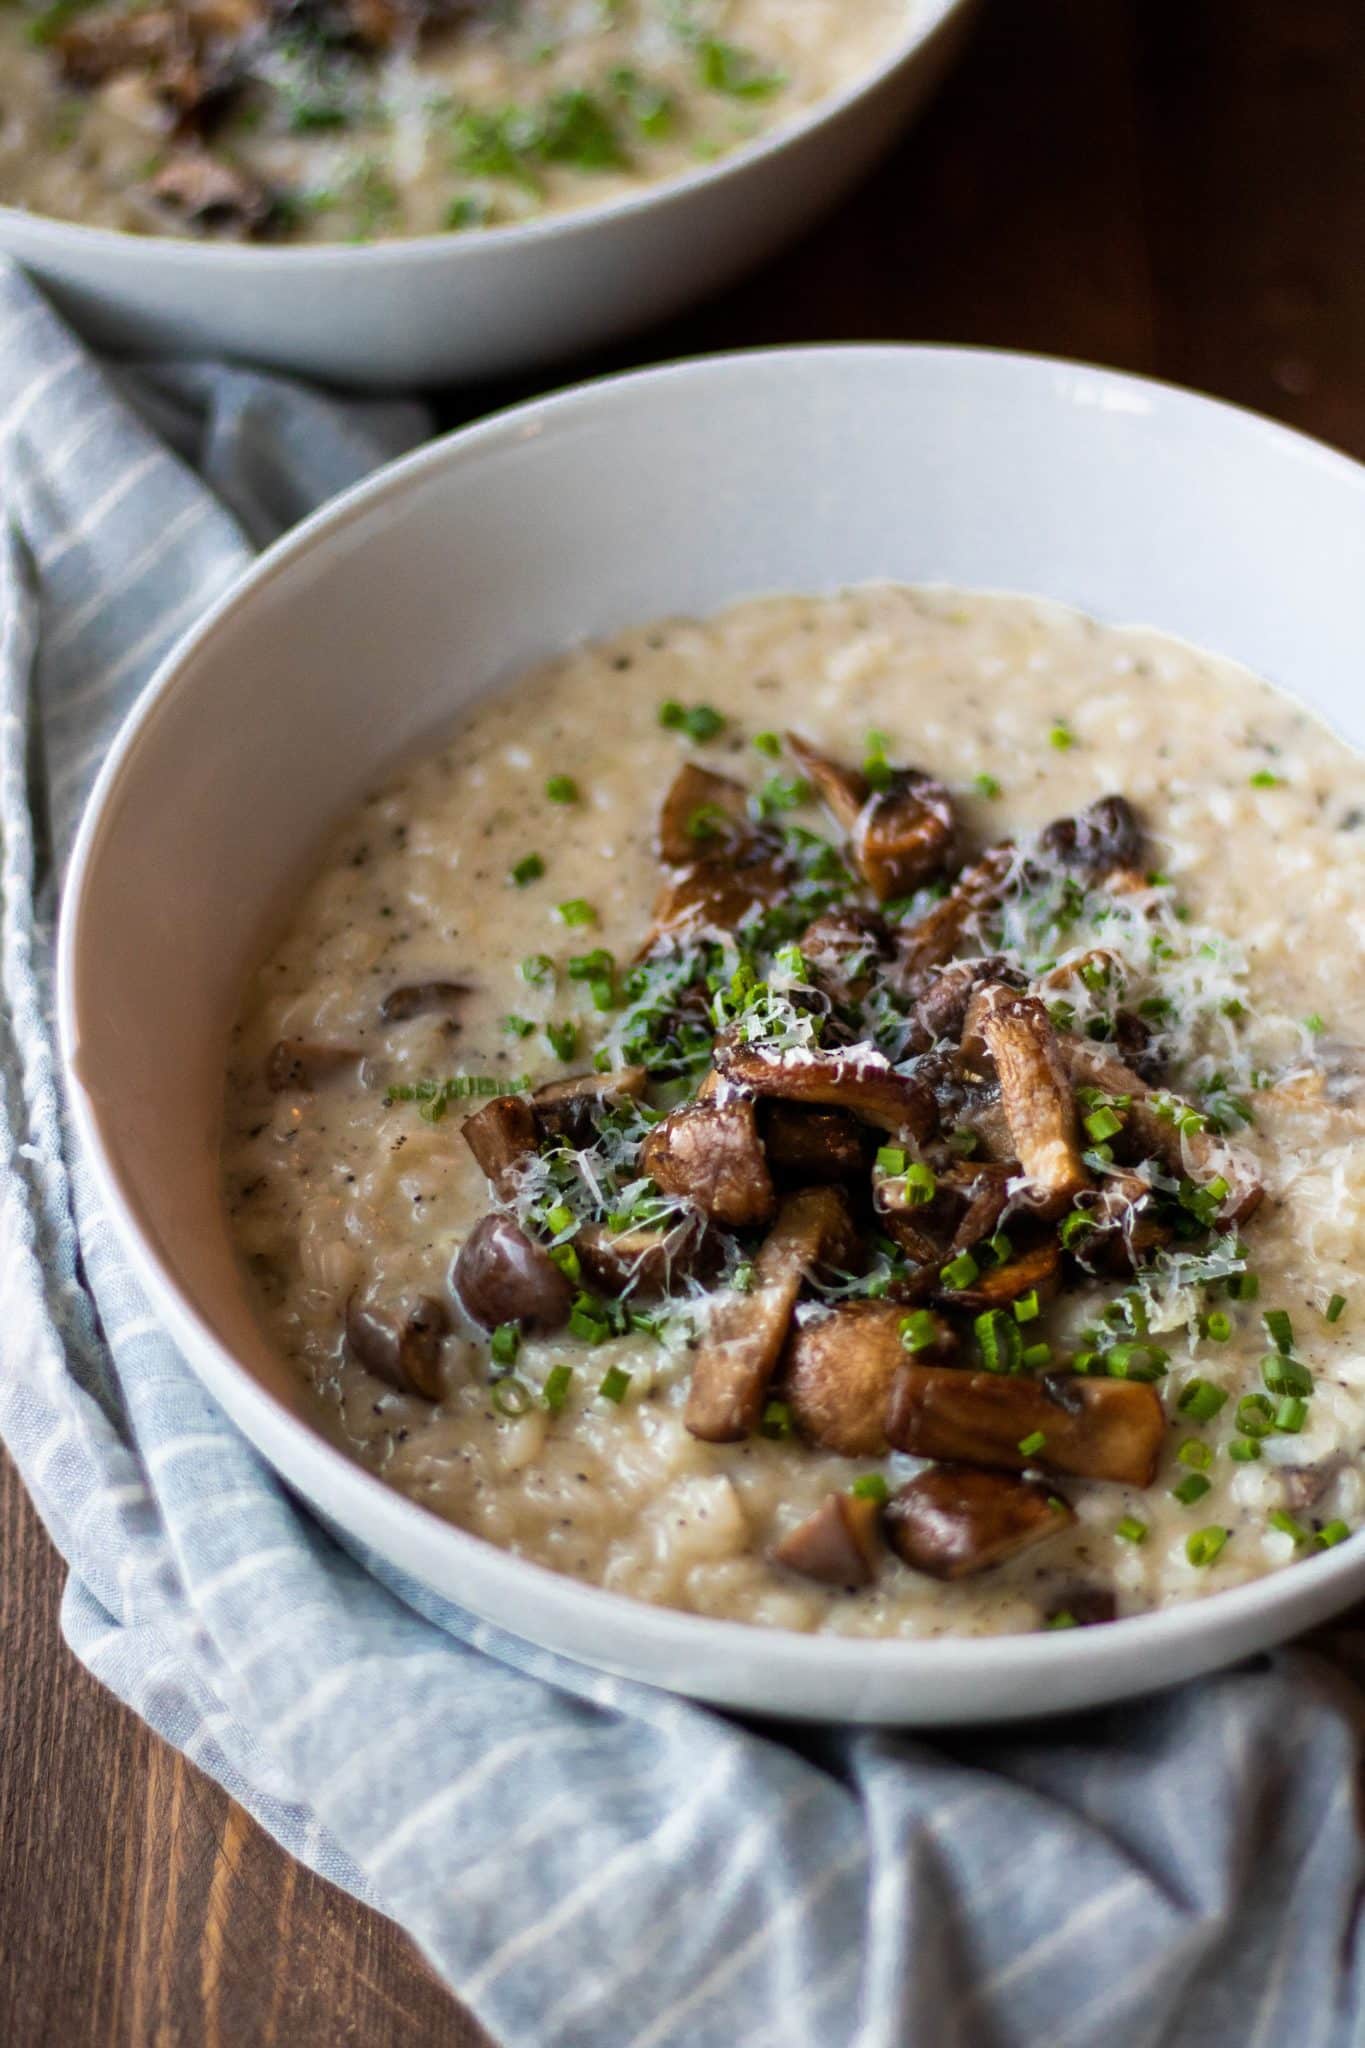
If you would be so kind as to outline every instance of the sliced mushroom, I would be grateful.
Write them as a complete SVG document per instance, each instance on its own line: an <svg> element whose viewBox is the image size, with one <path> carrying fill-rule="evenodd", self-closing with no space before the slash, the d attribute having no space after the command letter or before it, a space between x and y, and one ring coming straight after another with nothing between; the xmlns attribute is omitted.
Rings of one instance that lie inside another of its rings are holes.
<svg viewBox="0 0 1365 2048"><path fill-rule="evenodd" d="M381 1020L386 1024L404 1021L426 1014L437 1013L449 1014L456 1010L464 998L473 992L473 984L465 981L434 979L393 988L383 998L379 1011Z"/></svg>
<svg viewBox="0 0 1365 2048"><path fill-rule="evenodd" d="M978 989L988 984L1011 985L1015 979L1014 971L1002 956L992 955L978 958L955 961L936 974L917 1001L913 1018L931 1044L944 1040L960 1041L970 1001Z"/></svg>
<svg viewBox="0 0 1365 2048"><path fill-rule="evenodd" d="M987 913L999 906L1018 864L1018 855L1012 845L1004 844L986 850L972 866L963 869L948 894L914 925L895 933L898 980L908 989L915 992L928 974L948 963L967 937L983 939L982 923Z"/></svg>
<svg viewBox="0 0 1365 2048"><path fill-rule="evenodd" d="M1061 1214L1091 1182L1080 1153L1076 1110L1071 1081L1056 1033L1044 1004L1036 997L1021 994L1001 984L987 984L972 997L964 1027L964 1043L980 1035L998 1077L1002 1103L1009 1126L1013 1148L1029 1184L1025 1196L1036 1213L1050 1217Z"/></svg>
<svg viewBox="0 0 1365 2048"><path fill-rule="evenodd" d="M344 1072L356 1070L364 1054L354 1048L299 1039L280 1040L272 1049L265 1064L265 1082L270 1091L312 1093Z"/></svg>
<svg viewBox="0 0 1365 2048"><path fill-rule="evenodd" d="M665 865L680 867L705 859L754 836L754 829L747 812L748 792L742 784L690 762L681 768L665 797L658 822L656 852Z"/></svg>
<svg viewBox="0 0 1365 2048"><path fill-rule="evenodd" d="M1083 1265L1113 1271L1134 1271L1151 1253L1171 1240L1174 1232L1153 1212L1154 1190L1139 1175L1116 1169L1105 1176L1094 1201L1083 1213L1095 1224L1094 1234L1087 1234L1076 1248Z"/></svg>
<svg viewBox="0 0 1365 2048"><path fill-rule="evenodd" d="M603 1114L629 1100L641 1100L649 1078L645 1067L629 1066L602 1073L588 1073L567 1077L537 1086L529 1101L540 1133L580 1145L591 1142Z"/></svg>
<svg viewBox="0 0 1365 2048"><path fill-rule="evenodd" d="M892 769L885 787L873 789L865 777L829 759L795 733L787 735L791 749L849 839L852 862L880 901L905 894L949 863L956 838L956 822L949 793L940 781L916 769Z"/></svg>
<svg viewBox="0 0 1365 2048"><path fill-rule="evenodd" d="M600 1293L615 1296L630 1295L639 1299L654 1298L667 1293L680 1276L696 1269L708 1249L701 1225L692 1222L665 1228L632 1225L615 1232L606 1225L584 1225L572 1240L586 1274Z"/></svg>
<svg viewBox="0 0 1365 2048"><path fill-rule="evenodd" d="M1018 1180L1021 1170L1017 1161L1002 1163L981 1161L944 1171L940 1178L940 1186L965 1194L967 1204L948 1247L949 1254L953 1255L991 1238L996 1234L1011 1204L1011 1186Z"/></svg>
<svg viewBox="0 0 1365 2048"><path fill-rule="evenodd" d="M995 1308L1004 1308L1024 1295L1036 1291L1041 1302L1051 1300L1056 1293L1061 1269L1061 1254L1057 1244L1050 1240L1032 1247L1002 1264L983 1267L975 1280L963 1287L951 1288L938 1284L933 1289L934 1299L945 1307L979 1313Z"/></svg>
<svg viewBox="0 0 1365 2048"><path fill-rule="evenodd" d="M521 1170L537 1151L538 1133L536 1118L530 1103L521 1096L503 1096L495 1098L464 1120L460 1132L497 1195L504 1200L510 1200L517 1186Z"/></svg>
<svg viewBox="0 0 1365 2048"><path fill-rule="evenodd" d="M1240 1224L1256 1209L1265 1191L1248 1162L1232 1148L1206 1130L1193 1129L1182 1134L1179 1118L1192 1107L1166 1091L1153 1091L1135 1071L1092 1042L1067 1035L1059 1042L1074 1086L1095 1088L1110 1096L1131 1098L1123 1111L1126 1141L1135 1158L1157 1157L1177 1175L1206 1179L1222 1176L1230 1190L1219 1208L1220 1223ZM1160 1114L1164 1105L1173 1105L1173 1113Z"/></svg>
<svg viewBox="0 0 1365 2048"><path fill-rule="evenodd" d="M1036 1380L1025 1376L956 1370L910 1363L902 1366L892 1387L886 1432L892 1447L927 1458L1018 1471L1030 1467L1146 1487L1154 1481L1165 1425L1161 1401L1149 1383L1052 1373ZM1042 1446L1025 1452L1019 1446L1041 1435Z"/></svg>
<svg viewBox="0 0 1365 2048"><path fill-rule="evenodd" d="M787 1351L783 1376L785 1395L802 1436L825 1449L847 1457L875 1458L887 1454L886 1413L893 1379L908 1357L901 1333L906 1319L904 1307L878 1301L854 1301L794 1327ZM917 1356L943 1363L950 1361L957 1351L957 1338L943 1318L933 1317L934 1342Z"/></svg>
<svg viewBox="0 0 1365 2048"><path fill-rule="evenodd" d="M146 189L157 206L200 234L232 239L256 236L271 222L276 210L275 197L263 183L240 166L197 149L187 149L173 156L151 179Z"/></svg>
<svg viewBox="0 0 1365 2048"><path fill-rule="evenodd" d="M735 1441L751 1433L758 1423L766 1390L782 1352L801 1285L810 1271L823 1263L838 1264L853 1255L853 1229L846 1201L836 1188L812 1188L789 1195L782 1202L772 1229L755 1257L752 1290L736 1297L716 1313L695 1354L684 1424L695 1437L714 1442Z"/></svg>
<svg viewBox="0 0 1365 2048"><path fill-rule="evenodd" d="M361 1365L399 1391L437 1402L443 1393L440 1370L441 1344L450 1329L450 1317L442 1300L425 1294L405 1308L365 1304L354 1294L347 1303L345 1322L346 1343Z"/></svg>
<svg viewBox="0 0 1365 2048"><path fill-rule="evenodd" d="M1076 1517L1069 1505L1047 1486L966 1465L941 1464L923 1472L899 1489L885 1508L883 1524L888 1544L910 1568L945 1581L962 1579L998 1565L1075 1524Z"/></svg>
<svg viewBox="0 0 1365 2048"><path fill-rule="evenodd" d="M840 906L824 912L806 928L798 944L813 983L837 1002L848 1004L860 1001L871 985L874 970L889 954L889 940L885 924L878 916L851 906Z"/></svg>
<svg viewBox="0 0 1365 2048"><path fill-rule="evenodd" d="M1143 858L1143 834L1138 820L1129 802L1121 795L1106 795L1075 815L1058 819L1044 829L1038 842L1041 851L1062 865L1100 876L1114 870L1137 870Z"/></svg>
<svg viewBox="0 0 1365 2048"><path fill-rule="evenodd" d="M457 1254L452 1271L452 1284L470 1316L487 1329L511 1322L552 1331L566 1322L573 1302L573 1287L542 1246L530 1238L512 1218L495 1212L482 1218Z"/></svg>
<svg viewBox="0 0 1365 2048"><path fill-rule="evenodd" d="M675 873L655 901L651 929L641 953L648 954L664 936L685 932L730 934L751 915L767 908L784 897L792 877L788 863L759 840L750 851L724 860L696 861Z"/></svg>
<svg viewBox="0 0 1365 2048"><path fill-rule="evenodd" d="M728 1100L692 1102L675 1109L649 1132L640 1151L640 1171L652 1178L663 1194L686 1198L710 1220L727 1228L757 1227L773 1216L776 1199L751 1100L734 1096Z"/></svg>
<svg viewBox="0 0 1365 2048"><path fill-rule="evenodd" d="M786 1536L772 1552L773 1561L825 1585L857 1589L872 1583L879 1572L881 1549L878 1533L880 1510L877 1502L833 1492L822 1505Z"/></svg>
<svg viewBox="0 0 1365 2048"><path fill-rule="evenodd" d="M762 1139L771 1170L805 1184L856 1181L867 1171L869 1142L863 1127L845 1111L802 1106L774 1099L763 1104Z"/></svg>
<svg viewBox="0 0 1365 2048"><path fill-rule="evenodd" d="M921 1081L896 1071L880 1053L865 1045L831 1053L808 1049L780 1052L760 1046L748 1046L727 1036L716 1043L715 1062L724 1084L746 1094L842 1108L861 1121L888 1132L921 1139L929 1135L936 1121L936 1107L932 1093Z"/></svg>

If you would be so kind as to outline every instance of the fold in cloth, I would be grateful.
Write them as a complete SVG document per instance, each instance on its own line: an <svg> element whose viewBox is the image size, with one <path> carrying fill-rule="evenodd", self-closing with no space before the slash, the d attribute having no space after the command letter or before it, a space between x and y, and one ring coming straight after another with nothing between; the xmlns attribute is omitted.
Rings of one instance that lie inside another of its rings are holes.
<svg viewBox="0 0 1365 2048"><path fill-rule="evenodd" d="M346 405L283 381L210 364L109 372L95 364L17 272L0 268L0 476L7 519L0 547L0 969L0 1430L70 1571L61 1616L70 1646L100 1679L246 1807L289 1851L408 1928L439 1973L509 2048L1121 2048L1343 2048L1360 2038L1362 1844L1355 1803L1365 1713L1363 1637L1349 1627L1164 1697L1040 1728L924 1739L890 1732L763 1730L538 1652L345 1549L308 1516L216 1409L146 1309L73 1145L56 1073L50 998L57 883L81 804L113 732L157 661L248 561L252 548L428 430L418 407Z"/></svg>

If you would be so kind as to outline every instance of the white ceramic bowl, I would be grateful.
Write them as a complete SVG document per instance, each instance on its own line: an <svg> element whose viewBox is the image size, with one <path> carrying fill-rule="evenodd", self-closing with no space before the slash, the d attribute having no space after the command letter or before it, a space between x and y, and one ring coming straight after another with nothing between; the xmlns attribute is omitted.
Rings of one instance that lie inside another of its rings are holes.
<svg viewBox="0 0 1365 2048"><path fill-rule="evenodd" d="M508 374L561 358L668 316L772 252L826 209L871 165L937 84L959 42L975 0L919 0L913 24L874 70L790 123L704 168L602 205L479 233L417 237L364 245L230 245L95 229L0 206L0 249L22 260L91 339L122 350L219 353L345 384L384 390Z"/></svg>
<svg viewBox="0 0 1365 2048"><path fill-rule="evenodd" d="M637 1604L524 1563L432 1517L326 1446L252 1318L220 1210L215 1160L227 1027L268 925L310 868L320 837L403 749L449 722L466 700L573 642L676 611L705 613L741 595L889 577L1029 592L1071 602L1113 622L1146 622L1243 661L1327 714L1356 740L1365 734L1365 470L1284 430L1199 398L1103 371L1001 354L892 348L800 351L715 358L592 385L512 411L424 450L351 493L270 552L166 663L129 721L95 789L70 872L61 937L60 1015L73 1101L112 1218L157 1309L211 1392L288 1481L358 1539L468 1609L578 1658L731 1706L786 1714L923 1723L1026 1715L1131 1694L1215 1665L1305 1627L1365 1591L1365 1536L1279 1575L1167 1613L1091 1630L981 1640L867 1642L762 1631Z"/></svg>

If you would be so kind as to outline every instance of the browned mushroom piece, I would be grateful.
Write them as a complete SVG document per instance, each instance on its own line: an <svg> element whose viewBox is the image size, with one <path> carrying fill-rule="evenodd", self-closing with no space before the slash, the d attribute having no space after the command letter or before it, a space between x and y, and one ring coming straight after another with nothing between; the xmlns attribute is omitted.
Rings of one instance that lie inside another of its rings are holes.
<svg viewBox="0 0 1365 2048"><path fill-rule="evenodd" d="M946 1169L939 1177L940 1187L964 1197L966 1205L948 1246L950 1256L994 1237L1011 1204L1011 1186L1019 1180L1021 1169L1017 1161L997 1162L982 1160Z"/></svg>
<svg viewBox="0 0 1365 2048"><path fill-rule="evenodd" d="M809 1319L793 1329L783 1367L783 1388L797 1427L806 1439L841 1456L875 1458L887 1453L886 1416L892 1381L908 1357L901 1333L906 1318L904 1308L882 1301L854 1301ZM956 1355L957 1337L943 1318L933 1316L934 1342L917 1356L946 1364Z"/></svg>
<svg viewBox="0 0 1365 2048"><path fill-rule="evenodd" d="M947 1254L946 1242L934 1233L918 1211L909 1209L902 1211L877 1211L878 1227L897 1244L916 1271L917 1286L912 1290L916 1299L934 1290L939 1270ZM896 1299L907 1298L898 1292Z"/></svg>
<svg viewBox="0 0 1365 2048"><path fill-rule="evenodd" d="M892 1447L927 1458L1018 1471L1030 1467L1146 1487L1153 1482L1165 1429L1164 1410L1152 1385L1141 1382L1052 1373L1040 1378L910 1364L902 1366L892 1388L886 1430ZM1041 1436L1042 1444L1024 1453L1019 1446Z"/></svg>
<svg viewBox="0 0 1365 2048"><path fill-rule="evenodd" d="M1103 876L1114 870L1138 870L1143 858L1143 831L1131 806L1122 795L1106 795L1073 816L1059 818L1044 829L1039 838L1039 850L1065 867Z"/></svg>
<svg viewBox="0 0 1365 2048"><path fill-rule="evenodd" d="M717 1041L714 1064L727 1087L746 1094L841 1108L857 1119L889 1133L923 1139L931 1133L938 1114L932 1093L923 1082L896 1071L882 1055L866 1046L827 1052L804 1048L784 1053L725 1037Z"/></svg>
<svg viewBox="0 0 1365 2048"><path fill-rule="evenodd" d="M1135 1270L1154 1251L1171 1240L1174 1231L1154 1212L1154 1191L1139 1175L1116 1168L1104 1176L1093 1202L1082 1211L1094 1226L1094 1233L1087 1233L1075 1247L1083 1265L1114 1272Z"/></svg>
<svg viewBox="0 0 1365 2048"><path fill-rule="evenodd" d="M1295 1512L1303 1512L1316 1507L1346 1468L1348 1460L1342 1455L1330 1455L1310 1463L1294 1465L1275 1463L1274 1474L1281 1482L1285 1506Z"/></svg>
<svg viewBox="0 0 1365 2048"><path fill-rule="evenodd" d="M1037 998L993 982L977 990L969 1005L963 1033L964 1048L979 1035L998 1076L1001 1098L1015 1153L1029 1184L1023 1196L1037 1215L1059 1216L1091 1182L1080 1152L1077 1115L1071 1079L1046 1006Z"/></svg>
<svg viewBox="0 0 1365 2048"><path fill-rule="evenodd" d="M457 1254L450 1279L471 1318L488 1329L511 1322L548 1330L559 1328L567 1319L573 1302L573 1287L541 1245L533 1241L510 1216L494 1213L482 1218Z"/></svg>
<svg viewBox="0 0 1365 2048"><path fill-rule="evenodd" d="M754 829L747 812L748 792L742 784L690 762L680 769L664 798L657 827L656 851L662 863L675 867L715 858L739 842L753 839Z"/></svg>
<svg viewBox="0 0 1365 2048"><path fill-rule="evenodd" d="M766 909L783 897L792 878L788 862L759 840L750 849L713 861L695 861L672 876L655 900L650 931L640 952L643 958L665 937L678 933L733 932L750 914Z"/></svg>
<svg viewBox="0 0 1365 2048"><path fill-rule="evenodd" d="M474 985L467 981L447 979L432 979L398 986L386 993L379 1007L380 1018L385 1023L403 1022L423 1015L435 1013L450 1014L459 1007L463 999L473 992Z"/></svg>
<svg viewBox="0 0 1365 2048"><path fill-rule="evenodd" d="M918 922L895 933L896 978L908 991L917 992L927 975L946 964L969 937L979 941L984 937L983 926L988 913L1000 905L1019 860L1013 845L1003 844L986 850L973 865L963 869L946 896Z"/></svg>
<svg viewBox="0 0 1365 2048"><path fill-rule="evenodd" d="M240 166L197 149L187 149L173 156L151 179L145 188L157 206L200 234L244 239L259 234L270 222L276 210L276 198L262 182Z"/></svg>
<svg viewBox="0 0 1365 2048"><path fill-rule="evenodd" d="M813 984L839 1003L859 1002L871 986L874 970L889 954L889 939L885 923L876 915L853 906L841 906L825 911L806 928L798 944Z"/></svg>
<svg viewBox="0 0 1365 2048"><path fill-rule="evenodd" d="M956 840L956 822L949 792L938 780L916 769L891 769L884 787L873 788L866 777L828 758L797 734L787 734L789 746L847 836L852 863L880 901L905 894L949 864Z"/></svg>
<svg viewBox="0 0 1365 2048"><path fill-rule="evenodd" d="M839 1265L854 1256L855 1244L851 1218L843 1193L832 1187L805 1189L783 1198L771 1231L756 1255L751 1290L736 1296L717 1312L695 1353L684 1424L695 1437L712 1442L736 1441L751 1433L758 1423L766 1390L782 1354L800 1287L811 1270L823 1264Z"/></svg>
<svg viewBox="0 0 1365 2048"><path fill-rule="evenodd" d="M643 1066L628 1066L601 1073L582 1073L540 1085L533 1091L530 1100L539 1133L579 1144L590 1142L602 1113L644 1096L649 1074Z"/></svg>
<svg viewBox="0 0 1365 2048"><path fill-rule="evenodd" d="M599 1293L614 1296L630 1295L641 1300L664 1295L679 1277L713 1261L706 1257L708 1246L702 1227L694 1222L665 1227L630 1226L615 1232L607 1225L584 1224L572 1241L588 1279Z"/></svg>
<svg viewBox="0 0 1365 2048"><path fill-rule="evenodd" d="M883 1524L887 1544L912 1569L946 1581L962 1579L1000 1564L1073 1526L1077 1518L1067 1502L1046 1486L1000 1473L951 1464L941 1464L923 1472L899 1489L885 1506Z"/></svg>
<svg viewBox="0 0 1365 2048"><path fill-rule="evenodd" d="M424 1294L405 1307L368 1304L353 1295L346 1305L345 1336L351 1352L364 1367L400 1392L417 1395L430 1401L440 1400L443 1391L440 1370L441 1345L450 1328L450 1317L443 1301Z"/></svg>
<svg viewBox="0 0 1365 2048"><path fill-rule="evenodd" d="M993 1308L1003 1308L1030 1292L1037 1292L1040 1302L1050 1301L1057 1291L1061 1269L1061 1252L1055 1241L1048 1240L1029 1248L1002 1264L982 1267L976 1279L964 1286L953 1288L937 1283L933 1289L934 1299L946 1308L980 1313Z"/></svg>
<svg viewBox="0 0 1365 2048"><path fill-rule="evenodd" d="M521 1096L498 1096L464 1120L460 1132L497 1195L506 1201L514 1194L522 1167L537 1153L538 1129L535 1114L529 1102Z"/></svg>
<svg viewBox="0 0 1365 2048"><path fill-rule="evenodd" d="M841 1493L831 1493L821 1506L787 1535L772 1551L773 1561L822 1584L856 1590L874 1582L882 1560L878 1529L880 1510L877 1502Z"/></svg>
<svg viewBox="0 0 1365 2048"><path fill-rule="evenodd" d="M355 1072L364 1056L357 1048L298 1039L279 1040L269 1053L265 1065L265 1083L272 1092L311 1093L346 1072Z"/></svg>
<svg viewBox="0 0 1365 2048"><path fill-rule="evenodd" d="M1155 1156L1176 1174L1204 1180L1222 1176L1230 1188L1219 1209L1220 1223L1241 1224L1261 1202L1264 1190L1246 1158L1207 1130L1191 1129L1182 1133L1179 1123L1192 1106L1167 1091L1153 1090L1134 1070L1091 1041L1067 1035L1059 1043L1074 1086L1093 1088L1116 1098L1131 1098L1123 1110L1125 1147L1138 1160Z"/></svg>
<svg viewBox="0 0 1365 2048"><path fill-rule="evenodd" d="M935 975L915 1004L914 1020L932 1044L942 1040L960 1041L969 1005L977 990L987 984L1010 985L1015 979L1014 971L1002 956L991 955L952 962Z"/></svg>
<svg viewBox="0 0 1365 2048"><path fill-rule="evenodd" d="M744 1097L687 1103L674 1110L650 1131L640 1151L639 1167L664 1194L687 1199L711 1221L728 1228L757 1227L771 1218L776 1205L774 1188L758 1130L754 1103Z"/></svg>
<svg viewBox="0 0 1365 2048"><path fill-rule="evenodd" d="M770 1168L776 1173L808 1184L859 1180L867 1171L870 1141L864 1127L844 1111L803 1106L772 1099L762 1105L761 1135Z"/></svg>

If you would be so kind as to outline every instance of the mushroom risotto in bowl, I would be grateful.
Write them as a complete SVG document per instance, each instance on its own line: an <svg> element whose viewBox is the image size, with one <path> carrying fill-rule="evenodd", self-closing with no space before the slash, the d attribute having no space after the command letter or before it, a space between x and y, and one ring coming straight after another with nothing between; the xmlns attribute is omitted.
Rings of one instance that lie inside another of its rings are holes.
<svg viewBox="0 0 1365 2048"><path fill-rule="evenodd" d="M1274 1639L1358 1592L1365 1497L1365 1301L1356 1301L1365 1203L1365 840L1345 684L1365 647L1359 588L1365 497L1353 466L1235 413L1119 377L1016 359L893 349L721 360L584 389L459 436L364 487L269 557L165 671L103 778L81 838L63 936L63 1018L79 1114L138 1269L208 1385L334 1526L467 1605L553 1647L735 1705L908 1720L1040 1710L1141 1689ZM1148 532L1138 510L1159 477L1173 514ZM563 523L584 473L601 486Z"/></svg>

